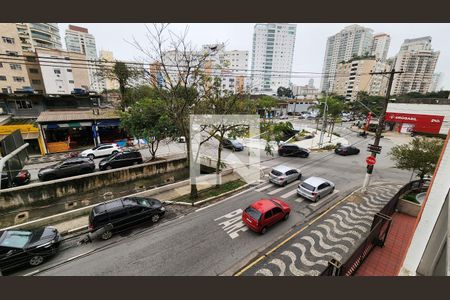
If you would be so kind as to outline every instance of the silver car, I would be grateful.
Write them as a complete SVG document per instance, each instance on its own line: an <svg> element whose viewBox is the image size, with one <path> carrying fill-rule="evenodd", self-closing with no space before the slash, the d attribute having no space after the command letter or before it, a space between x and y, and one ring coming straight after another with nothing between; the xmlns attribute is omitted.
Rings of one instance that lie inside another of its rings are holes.
<svg viewBox="0 0 450 300"><path fill-rule="evenodd" d="M312 201L317 202L321 198L333 192L335 188L335 184L332 182L323 178L317 177L310 177L305 180L298 186L297 191L298 196L304 197Z"/></svg>
<svg viewBox="0 0 450 300"><path fill-rule="evenodd" d="M302 175L300 170L293 168L281 165L280 166L274 167L271 171L269 175L269 181L278 185L283 186L298 179L299 180L300 180Z"/></svg>

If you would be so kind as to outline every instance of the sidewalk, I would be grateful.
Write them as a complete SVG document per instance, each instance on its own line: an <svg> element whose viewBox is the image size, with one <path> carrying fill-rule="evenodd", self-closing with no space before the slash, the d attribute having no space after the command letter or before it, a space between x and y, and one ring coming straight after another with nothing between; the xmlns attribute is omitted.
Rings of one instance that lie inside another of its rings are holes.
<svg viewBox="0 0 450 300"><path fill-rule="evenodd" d="M181 196L186 195L190 193L190 185L186 183L186 185L163 192L156 194L152 193L152 190L145 191L137 193L139 196L156 198L162 202L169 202ZM79 217L52 225L57 228L59 232L66 232L71 231L75 229L83 229L87 228L88 224L88 215ZM240 179L239 175L235 173L231 173L222 177L222 183L226 183L232 181ZM214 180L210 180L207 182L202 182L198 183L198 191L204 190L211 187L216 184ZM176 205L176 202L172 203Z"/></svg>
<svg viewBox="0 0 450 300"><path fill-rule="evenodd" d="M357 192L344 199L321 216L311 222L306 226L297 231L281 243L274 247L255 264L243 269L241 275L248 276L318 276L325 270L330 260L334 258L343 263L349 258L359 245L369 234L374 215L382 209L403 185L389 183L372 185L365 195Z"/></svg>

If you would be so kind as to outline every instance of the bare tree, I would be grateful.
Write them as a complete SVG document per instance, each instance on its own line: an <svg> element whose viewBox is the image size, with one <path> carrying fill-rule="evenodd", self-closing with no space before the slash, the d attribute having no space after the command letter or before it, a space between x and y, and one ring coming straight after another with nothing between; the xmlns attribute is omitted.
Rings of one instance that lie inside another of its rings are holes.
<svg viewBox="0 0 450 300"><path fill-rule="evenodd" d="M189 114L195 114L199 104L205 99L204 95L205 91L202 86L206 73L205 66L211 56L215 54L215 50L205 51L200 52L195 50L187 40L188 26L182 34L177 34L168 29L169 24L154 24L152 27L146 26L147 31L146 36L147 41L146 46L134 38L131 44L138 49L143 56L143 61L147 63L162 76L162 80L158 81L152 80L150 82L157 93L158 98L164 101L167 114L181 134L186 137L186 148L189 163L192 156L192 142L189 138L190 134ZM198 197L197 185L195 179L191 179L191 198L194 199Z"/></svg>

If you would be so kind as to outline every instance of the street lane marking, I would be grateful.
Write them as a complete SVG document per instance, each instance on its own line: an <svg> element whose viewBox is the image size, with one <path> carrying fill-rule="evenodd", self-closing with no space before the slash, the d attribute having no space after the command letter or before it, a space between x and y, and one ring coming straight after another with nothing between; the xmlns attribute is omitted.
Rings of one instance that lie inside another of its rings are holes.
<svg viewBox="0 0 450 300"><path fill-rule="evenodd" d="M248 228L242 221L242 214L243 210L242 209L238 209L222 216L218 218L214 219L214 221L218 221L222 219L226 220L218 224L229 236L232 239L239 237L239 232L244 232L248 230Z"/></svg>
<svg viewBox="0 0 450 300"><path fill-rule="evenodd" d="M282 198L287 198L297 193L297 188L295 188L295 189L285 194L280 196Z"/></svg>
<svg viewBox="0 0 450 300"><path fill-rule="evenodd" d="M33 271L29 273L22 275L25 276L31 276L40 272L39 268L38 270Z"/></svg>
<svg viewBox="0 0 450 300"><path fill-rule="evenodd" d="M287 189L292 188L292 186L294 186L298 184L299 183L295 181L289 184L284 187L279 188L269 192L266 194L273 195L277 193Z"/></svg>
<svg viewBox="0 0 450 300"><path fill-rule="evenodd" d="M260 192L269 188L273 186L272 182L271 184L270 182L268 185L262 187L255 190L255 191Z"/></svg>

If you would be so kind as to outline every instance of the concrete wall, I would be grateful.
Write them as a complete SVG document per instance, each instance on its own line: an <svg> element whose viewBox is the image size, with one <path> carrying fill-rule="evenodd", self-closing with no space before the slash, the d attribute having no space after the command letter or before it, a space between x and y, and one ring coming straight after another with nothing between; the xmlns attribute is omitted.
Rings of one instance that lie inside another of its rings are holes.
<svg viewBox="0 0 450 300"><path fill-rule="evenodd" d="M107 193L113 196L119 196L124 192L128 193L130 189L135 191L141 188L148 188L148 183L152 186L161 184L179 179L178 173L182 174L186 179L187 173L187 160L182 158L143 164L136 166L72 177L48 182L31 184L26 186L2 190L0 194L0 224L5 226L4 222L9 223L13 220L5 221L20 212L26 213L21 220L15 220L14 223L26 221L46 215L58 213L66 210L76 208L70 206L70 203L77 203L73 206L84 206L99 201L104 201ZM27 211L33 212L33 217L29 217ZM40 209L42 212L38 214L34 211ZM148 178L147 182L142 181Z"/></svg>

